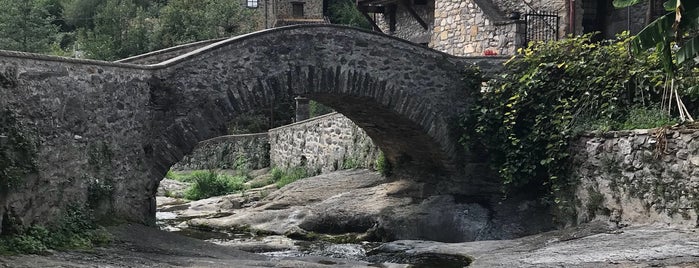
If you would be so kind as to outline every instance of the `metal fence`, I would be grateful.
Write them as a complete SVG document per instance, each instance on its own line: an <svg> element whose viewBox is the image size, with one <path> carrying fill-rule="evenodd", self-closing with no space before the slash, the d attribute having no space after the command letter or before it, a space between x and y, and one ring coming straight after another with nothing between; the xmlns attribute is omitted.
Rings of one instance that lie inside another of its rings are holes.
<svg viewBox="0 0 699 268"><path fill-rule="evenodd" d="M526 26L525 29L525 44L527 45L533 41L547 41L558 40L558 33L560 17L554 12L537 11L533 13L524 14L524 18Z"/></svg>

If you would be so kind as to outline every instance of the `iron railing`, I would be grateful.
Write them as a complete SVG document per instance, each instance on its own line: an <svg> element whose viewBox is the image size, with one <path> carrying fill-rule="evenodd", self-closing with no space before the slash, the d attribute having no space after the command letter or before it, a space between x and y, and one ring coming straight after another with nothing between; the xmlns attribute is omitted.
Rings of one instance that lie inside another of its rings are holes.
<svg viewBox="0 0 699 268"><path fill-rule="evenodd" d="M533 41L549 41L558 40L559 34L559 26L560 18L556 12L535 11L534 13L524 14L525 25L525 45L527 45Z"/></svg>

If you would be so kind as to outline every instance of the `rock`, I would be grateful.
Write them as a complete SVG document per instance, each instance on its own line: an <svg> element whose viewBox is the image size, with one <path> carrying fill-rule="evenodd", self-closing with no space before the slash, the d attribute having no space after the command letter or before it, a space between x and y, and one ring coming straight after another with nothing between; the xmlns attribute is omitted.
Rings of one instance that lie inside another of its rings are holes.
<svg viewBox="0 0 699 268"><path fill-rule="evenodd" d="M304 179L288 185L259 201L263 205L249 207L234 211L231 216L207 219L200 217L191 220L187 223L193 227L225 230L241 228L248 228L266 233L281 234L306 239L310 232L325 234L359 234L354 237L376 240L411 239L428 239L451 242L515 237L549 228L552 224L539 220L546 218L548 211L532 204L520 206L528 201L513 198L510 203L497 205L498 201L480 200L476 198L455 197L451 195L437 195L426 198L421 198L424 194L424 184L405 180L389 181L374 172L363 170L348 170Z"/></svg>
<svg viewBox="0 0 699 268"><path fill-rule="evenodd" d="M290 250L294 250L298 248L295 244L295 241L285 236L271 236L267 236L260 238L247 239L239 240L213 241L217 244L222 245L239 250L255 253L259 253L279 251Z"/></svg>
<svg viewBox="0 0 699 268"><path fill-rule="evenodd" d="M402 253L409 256L433 253L438 254L464 255L474 259L469 267L664 267L677 265L673 267L695 267L699 262L699 236L696 229L692 230L661 228L650 226L641 226L617 230L610 229L601 224L596 223L590 227L576 228L568 230L554 231L512 240L482 241L459 243L443 243L430 241L400 240L384 244L372 251L371 254L392 253Z"/></svg>
<svg viewBox="0 0 699 268"><path fill-rule="evenodd" d="M156 201L157 207L171 206L176 205L180 205L187 202L187 201L182 199L169 197L162 196L158 196L157 198L156 196Z"/></svg>
<svg viewBox="0 0 699 268"><path fill-rule="evenodd" d="M169 179L165 178L160 182L156 196L162 196L182 198L184 197L184 193L191 183L187 183Z"/></svg>

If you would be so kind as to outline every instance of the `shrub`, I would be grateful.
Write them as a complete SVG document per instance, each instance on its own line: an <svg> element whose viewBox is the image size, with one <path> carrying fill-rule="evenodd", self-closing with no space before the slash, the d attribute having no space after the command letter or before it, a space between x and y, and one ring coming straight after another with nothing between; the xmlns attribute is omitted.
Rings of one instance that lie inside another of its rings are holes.
<svg viewBox="0 0 699 268"><path fill-rule="evenodd" d="M272 175L272 179L276 184L279 189L291 183L300 179L308 177L308 173L305 168L297 167L283 170L276 167L271 170Z"/></svg>
<svg viewBox="0 0 699 268"><path fill-rule="evenodd" d="M391 174L391 165L389 161L386 158L383 152L381 152L378 156L375 162L375 166L377 171L384 176L390 176Z"/></svg>
<svg viewBox="0 0 699 268"><path fill-rule="evenodd" d="M196 200L233 193L244 189L245 187L244 182L246 181L246 177L242 176L231 176L210 171L202 172L193 172L191 178L193 184L185 191L184 198L192 200Z"/></svg>
<svg viewBox="0 0 699 268"><path fill-rule="evenodd" d="M623 123L619 128L620 129L628 130L629 129L647 129L661 127L675 124L677 121L673 119L664 112L658 109L639 107L634 108L630 110L628 115Z"/></svg>
<svg viewBox="0 0 699 268"><path fill-rule="evenodd" d="M96 245L102 245L111 242L112 236L103 228L96 225L92 217L89 215L86 207L78 206L69 206L55 225L49 228L38 225L18 229L14 234L3 234L0 238L0 254L15 254L19 253L30 254L42 253L49 249L88 249Z"/></svg>
<svg viewBox="0 0 699 268"><path fill-rule="evenodd" d="M504 192L541 190L556 193L569 186L571 182L568 177L568 143L576 131L589 130L591 126L600 130L614 130L620 126L641 127L640 121L651 121L652 125L666 122L662 119L652 118L652 112L640 112L660 106L665 76L657 54L648 53L640 57L631 57L628 51L629 38L622 36L616 40L599 43L591 41L592 34L575 38L569 38L559 41L533 44L506 63L504 72L476 94L471 111L464 116L464 134L462 141L466 150L490 157L488 161L499 174L502 180ZM477 76L465 79L477 80ZM633 109L640 106L643 110Z"/></svg>
<svg viewBox="0 0 699 268"><path fill-rule="evenodd" d="M357 159L352 157L343 158L342 169L352 169L360 167L361 164L360 163Z"/></svg>

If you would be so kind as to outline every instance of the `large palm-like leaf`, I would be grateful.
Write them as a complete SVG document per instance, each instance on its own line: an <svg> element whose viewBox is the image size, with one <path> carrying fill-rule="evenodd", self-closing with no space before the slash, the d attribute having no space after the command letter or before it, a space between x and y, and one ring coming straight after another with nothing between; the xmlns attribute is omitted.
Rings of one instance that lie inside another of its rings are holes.
<svg viewBox="0 0 699 268"><path fill-rule="evenodd" d="M675 86L675 79L674 75L675 65L673 61L671 45L674 40L679 48L677 52L677 65L692 59L699 55L699 37L696 33L699 28L699 1L695 0L669 0L664 3L664 7L669 13L660 17L648 25L640 32L635 37L632 42L632 49L637 53L648 49L655 48L662 56L663 67L668 75L669 87L663 94L667 101L667 111L670 112L674 101L677 106L681 120L694 121L682 101ZM632 0L614 0L615 7L624 7L639 3L642 1ZM693 32L694 36L684 34ZM688 40L683 42L683 38Z"/></svg>
<svg viewBox="0 0 699 268"><path fill-rule="evenodd" d="M683 38L682 33L691 32L699 28L699 1L690 1L672 0L667 2L663 5L668 9L672 9L672 12L660 17L648 25L641 31L637 35L633 41L634 50L638 52L649 49L654 48L660 49L662 53L666 71L672 73L673 67L670 46L671 42ZM699 55L699 40L695 37L684 43L679 42L680 50L678 53L678 64ZM623 0L626 2L631 2L636 0Z"/></svg>

